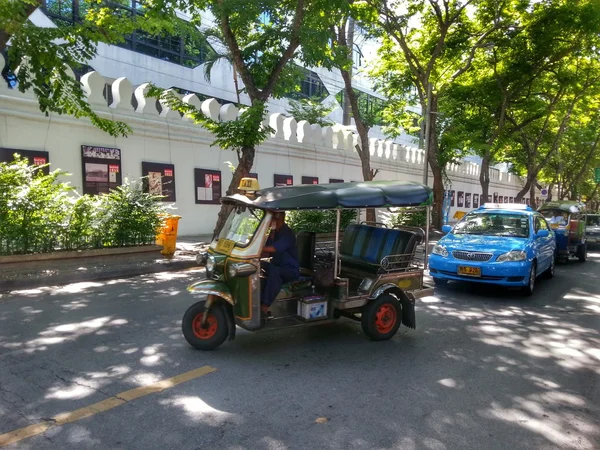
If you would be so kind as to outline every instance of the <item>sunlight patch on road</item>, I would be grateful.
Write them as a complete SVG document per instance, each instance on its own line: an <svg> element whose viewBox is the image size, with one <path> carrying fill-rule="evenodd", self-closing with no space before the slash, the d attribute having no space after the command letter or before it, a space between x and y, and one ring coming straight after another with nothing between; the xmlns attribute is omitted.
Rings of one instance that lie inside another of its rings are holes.
<svg viewBox="0 0 600 450"><path fill-rule="evenodd" d="M221 425L225 422L240 422L240 419L236 420L237 416L233 414L213 408L200 398L196 396L175 396L175 397L163 400L159 403L163 405L177 407L183 410L191 420L198 421L208 425L215 426Z"/></svg>
<svg viewBox="0 0 600 450"><path fill-rule="evenodd" d="M204 366L197 369L145 386L132 389L108 398L102 401L80 409L69 412L58 414L51 418L29 426L6 433L0 435L0 448L34 436L42 434L52 428L69 424L95 415L109 410L153 393L159 393L180 384L217 371L217 369L209 366Z"/></svg>

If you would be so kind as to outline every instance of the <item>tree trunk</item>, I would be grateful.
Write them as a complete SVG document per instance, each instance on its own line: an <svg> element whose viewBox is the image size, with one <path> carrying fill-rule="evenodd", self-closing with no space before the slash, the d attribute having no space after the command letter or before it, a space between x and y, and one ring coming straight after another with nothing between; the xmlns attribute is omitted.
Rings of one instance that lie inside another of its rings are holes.
<svg viewBox="0 0 600 450"><path fill-rule="evenodd" d="M519 192L515 198L515 203L520 203L525 196L530 190L535 180L535 176L528 172L528 173L524 187Z"/></svg>
<svg viewBox="0 0 600 450"><path fill-rule="evenodd" d="M535 191L536 188L535 183L533 183L531 184L530 193L530 204L532 208L537 209L538 206L536 202Z"/></svg>
<svg viewBox="0 0 600 450"><path fill-rule="evenodd" d="M484 204L487 200L489 193L489 186L490 180L489 173L491 157L491 153L490 150L487 150L482 160L480 175L479 177L481 189L481 195L480 204Z"/></svg>
<svg viewBox="0 0 600 450"><path fill-rule="evenodd" d="M427 163L431 169L433 176L433 188L434 200L432 218L432 226L440 230L443 224L443 196L444 190L443 179L444 167L439 163L438 158L439 153L437 133L437 123L436 119L437 115L438 95L431 95L430 119L427 161L424 170L428 170Z"/></svg>
<svg viewBox="0 0 600 450"><path fill-rule="evenodd" d="M225 195L231 195L236 193L242 178L247 177L253 165L256 150L252 147L243 147L241 150L241 156L238 165L235 170L231 181ZM222 204L219 212L218 217L213 234L213 239L219 234L222 229L231 210L230 206Z"/></svg>

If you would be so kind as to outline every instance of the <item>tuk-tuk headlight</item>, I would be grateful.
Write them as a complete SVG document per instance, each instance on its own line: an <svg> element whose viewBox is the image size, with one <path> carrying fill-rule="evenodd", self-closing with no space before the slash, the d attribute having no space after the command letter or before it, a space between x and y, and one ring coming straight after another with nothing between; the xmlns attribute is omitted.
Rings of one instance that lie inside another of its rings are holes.
<svg viewBox="0 0 600 450"><path fill-rule="evenodd" d="M233 263L228 266L228 274L230 278L241 277L246 277L251 275L256 272L256 268L253 264L247 263Z"/></svg>
<svg viewBox="0 0 600 450"><path fill-rule="evenodd" d="M447 257L448 255L448 251L444 246L437 244L433 247L432 252L432 254L438 255L443 257Z"/></svg>
<svg viewBox="0 0 600 450"><path fill-rule="evenodd" d="M212 256L208 256L206 263L206 271L209 272L213 272L214 269L216 264L215 258L211 255Z"/></svg>
<svg viewBox="0 0 600 450"><path fill-rule="evenodd" d="M371 287L374 281L374 279L364 278L360 284L358 290L362 292L364 292L368 291Z"/></svg>
<svg viewBox="0 0 600 450"><path fill-rule="evenodd" d="M512 262L523 261L527 259L527 255L526 252L522 251L512 251L499 255L496 261L499 262Z"/></svg>

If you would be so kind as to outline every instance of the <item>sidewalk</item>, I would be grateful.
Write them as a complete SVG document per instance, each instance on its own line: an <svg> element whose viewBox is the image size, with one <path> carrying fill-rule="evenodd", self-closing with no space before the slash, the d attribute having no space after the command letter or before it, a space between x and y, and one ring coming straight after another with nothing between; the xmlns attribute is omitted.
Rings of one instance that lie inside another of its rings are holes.
<svg viewBox="0 0 600 450"><path fill-rule="evenodd" d="M167 258L161 255L158 246L136 253L102 256L71 258L67 259L5 263L0 264L0 292L15 290L30 289L46 286L62 285L76 282L93 281L131 277L146 274L169 271L177 271L199 266L196 262L196 255L206 249L211 237L207 235L197 235L195 236L182 236L177 238L177 249L173 258ZM416 259L421 265L424 260L424 245L419 245L416 251ZM435 242L440 239L442 233L432 232L430 236L429 254Z"/></svg>
<svg viewBox="0 0 600 450"><path fill-rule="evenodd" d="M37 261L4 263L0 264L0 292L15 290L30 289L46 286L62 285L75 282L92 281L129 277L158 272L183 270L198 266L196 262L196 255L207 247L211 236L202 235L198 236L184 236L178 237L176 254L171 258L167 258L160 254L161 247L157 246L135 253Z"/></svg>

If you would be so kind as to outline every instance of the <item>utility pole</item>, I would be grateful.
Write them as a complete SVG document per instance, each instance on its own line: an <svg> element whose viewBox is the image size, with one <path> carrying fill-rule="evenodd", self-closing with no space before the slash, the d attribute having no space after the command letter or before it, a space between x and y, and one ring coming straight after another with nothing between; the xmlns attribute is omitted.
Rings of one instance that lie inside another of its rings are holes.
<svg viewBox="0 0 600 450"><path fill-rule="evenodd" d="M353 71L354 38L354 34L355 24L354 20L351 16L348 21L347 39L347 43L348 53L350 58L352 62L349 71L350 80L352 81ZM343 94L343 125L350 125L351 121L351 107L349 97L345 88Z"/></svg>
<svg viewBox="0 0 600 450"><path fill-rule="evenodd" d="M424 157L423 180L423 184L428 185L428 173L429 165L428 161L430 141L431 123L431 112L432 90L432 84L429 82L427 85L427 100L425 118L425 126L424 149Z"/></svg>

